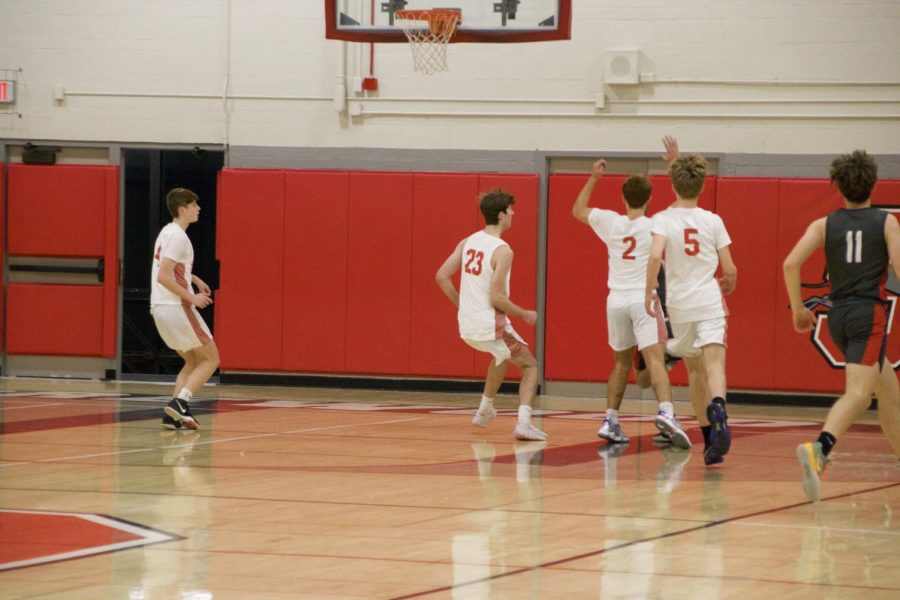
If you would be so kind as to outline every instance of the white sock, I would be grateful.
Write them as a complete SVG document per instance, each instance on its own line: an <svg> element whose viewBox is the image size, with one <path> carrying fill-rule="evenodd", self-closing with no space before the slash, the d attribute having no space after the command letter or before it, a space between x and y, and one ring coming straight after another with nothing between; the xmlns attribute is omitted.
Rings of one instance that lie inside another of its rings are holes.
<svg viewBox="0 0 900 600"><path fill-rule="evenodd" d="M185 401L185 402L189 402L192 398L192 393L184 386L178 394L177 397L178 398Z"/></svg>
<svg viewBox="0 0 900 600"><path fill-rule="evenodd" d="M674 417L674 406L672 402L660 402L659 405L659 410L665 414L670 417Z"/></svg>
<svg viewBox="0 0 900 600"><path fill-rule="evenodd" d="M493 407L493 398L488 397L482 394L480 406L478 410L480 412L487 410Z"/></svg>
<svg viewBox="0 0 900 600"><path fill-rule="evenodd" d="M525 405L520 405L518 409L518 423L524 425L530 424L531 416L533 409L531 406Z"/></svg>
<svg viewBox="0 0 900 600"><path fill-rule="evenodd" d="M613 425L617 424L618 422L619 411L616 409L607 409L605 418Z"/></svg>

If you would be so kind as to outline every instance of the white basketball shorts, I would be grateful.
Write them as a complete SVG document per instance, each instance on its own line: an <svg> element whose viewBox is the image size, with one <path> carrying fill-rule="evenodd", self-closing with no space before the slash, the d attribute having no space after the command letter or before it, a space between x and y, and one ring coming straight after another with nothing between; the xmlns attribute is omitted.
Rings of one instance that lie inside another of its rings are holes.
<svg viewBox="0 0 900 600"><path fill-rule="evenodd" d="M504 361L521 353L527 349L527 344L517 333L511 326L506 326L502 339L484 340L474 340L463 338L466 343L477 350L491 354L495 357L495 364L501 365Z"/></svg>
<svg viewBox="0 0 900 600"><path fill-rule="evenodd" d="M719 344L727 347L727 325L725 316L712 319L683 323L671 322L674 337L668 344L668 352L681 357L694 357L699 356L703 347L712 344Z"/></svg>
<svg viewBox="0 0 900 600"><path fill-rule="evenodd" d="M156 305L150 309L159 334L168 347L176 351L185 352L205 345L212 341L213 336L194 305Z"/></svg>
<svg viewBox="0 0 900 600"><path fill-rule="evenodd" d="M658 301L654 303L656 313L654 318L647 314L642 299L640 302L634 301L624 304L614 303L610 297L607 303L608 340L611 348L615 351L623 351L635 346L640 350L653 345L667 342L668 334L663 314Z"/></svg>

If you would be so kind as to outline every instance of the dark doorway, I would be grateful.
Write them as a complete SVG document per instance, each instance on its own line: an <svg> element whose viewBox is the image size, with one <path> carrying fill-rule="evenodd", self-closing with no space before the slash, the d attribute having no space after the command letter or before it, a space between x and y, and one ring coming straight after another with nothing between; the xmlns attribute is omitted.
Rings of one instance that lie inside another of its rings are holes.
<svg viewBox="0 0 900 600"><path fill-rule="evenodd" d="M193 245L195 254L194 272L215 290L219 287L219 276L215 253L217 176L224 164L224 153L220 151L195 150L157 150L136 149L124 151L124 243L121 375L175 376L183 364L179 356L165 345L159 337L149 311L151 260L154 242L161 228L172 220L165 206L165 195L173 187L186 187L198 194L202 210L200 220L188 228L187 233ZM200 312L208 325L213 331L215 304Z"/></svg>

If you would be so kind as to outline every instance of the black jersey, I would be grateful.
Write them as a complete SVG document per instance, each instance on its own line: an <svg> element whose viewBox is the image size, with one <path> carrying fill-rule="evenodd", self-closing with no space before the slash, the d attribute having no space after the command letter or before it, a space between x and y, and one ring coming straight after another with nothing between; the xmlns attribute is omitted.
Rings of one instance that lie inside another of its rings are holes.
<svg viewBox="0 0 900 600"><path fill-rule="evenodd" d="M887 278L887 269L889 261L884 231L887 212L875 207L858 209L840 209L829 214L826 219L825 246L826 259L831 287L831 299L837 303L846 300L861 298L885 301L883 286Z"/></svg>

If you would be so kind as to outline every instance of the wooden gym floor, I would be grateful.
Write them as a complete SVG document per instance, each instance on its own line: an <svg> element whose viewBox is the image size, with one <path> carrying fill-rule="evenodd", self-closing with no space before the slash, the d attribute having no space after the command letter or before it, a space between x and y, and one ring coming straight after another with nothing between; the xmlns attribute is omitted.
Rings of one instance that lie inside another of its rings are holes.
<svg viewBox="0 0 900 600"><path fill-rule="evenodd" d="M540 397L538 423L551 436L548 444L514 442L515 397L501 397L502 414L484 431L469 425L478 395L210 386L193 406L203 429L198 432L165 432L158 425L170 386L0 378L0 598L187 600L331 598L766 598L900 598L900 467L870 413L840 441L818 505L805 502L793 447L816 436L825 410L731 406L734 445L724 464L704 468L699 432L686 404L677 407L697 446L690 452L654 448L653 403L625 400L623 427L633 440L619 453L595 438L602 401Z"/></svg>

